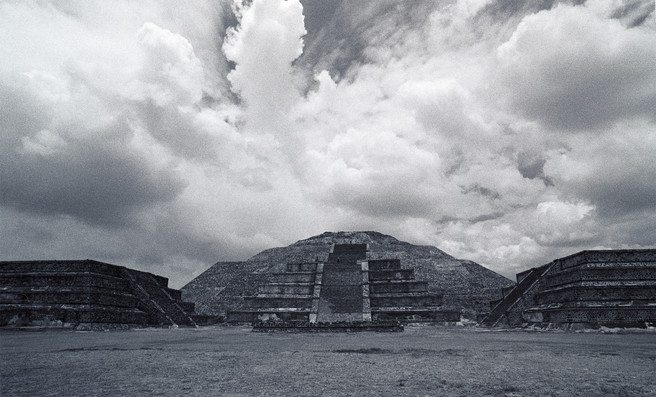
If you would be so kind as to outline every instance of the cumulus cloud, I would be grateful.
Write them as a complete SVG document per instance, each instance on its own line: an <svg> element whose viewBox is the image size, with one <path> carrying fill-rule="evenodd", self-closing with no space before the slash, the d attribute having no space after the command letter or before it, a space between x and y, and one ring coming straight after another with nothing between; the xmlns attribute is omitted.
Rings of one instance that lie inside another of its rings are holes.
<svg viewBox="0 0 656 397"><path fill-rule="evenodd" d="M122 2L0 2L0 7L0 70L0 205L3 228L0 249L6 259L88 257L129 265L171 276L178 287L215 261L243 259L263 249L286 244L328 230L373 229L417 243L435 245L456 256L480 262L508 276L580 249L653 246L656 193L652 185L656 97L656 22L653 8L632 0L569 2L505 2L496 0L328 2L306 0L202 1L183 7L172 1Z"/></svg>
<svg viewBox="0 0 656 397"><path fill-rule="evenodd" d="M246 6L240 1L236 2L235 9L240 22L238 27L229 29L223 50L229 60L235 62L236 66L227 76L235 92L240 95L246 106L248 114L246 121L254 124L252 128L261 129L276 127L275 123L284 116L291 106L298 98L297 88L294 84L292 62L302 53L303 43L301 38L306 32L303 21L302 6L298 1L273 0L275 1L255 1L251 6Z"/></svg>
<svg viewBox="0 0 656 397"><path fill-rule="evenodd" d="M653 42L654 34L652 28L627 28L617 20L602 15L593 7L560 5L553 9L542 11L524 18L508 41L499 46L497 54L499 59L503 83L508 87L508 100L514 108L551 126L566 130L587 129L606 125L622 118L642 116L654 121L656 102L656 69L653 62L656 52Z"/></svg>

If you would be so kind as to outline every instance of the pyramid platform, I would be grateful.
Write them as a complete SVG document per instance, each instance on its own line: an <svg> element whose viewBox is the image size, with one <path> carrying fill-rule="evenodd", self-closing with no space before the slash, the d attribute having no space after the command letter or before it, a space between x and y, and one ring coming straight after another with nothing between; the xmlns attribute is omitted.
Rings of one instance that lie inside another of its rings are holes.
<svg viewBox="0 0 656 397"><path fill-rule="evenodd" d="M0 327L61 327L127 325L146 326L197 325L193 318L194 303L182 301L181 291L169 288L167 278L144 272L92 260L62 260L56 261L22 261L0 262Z"/></svg>
<svg viewBox="0 0 656 397"><path fill-rule="evenodd" d="M568 327L642 327L656 324L656 250L599 250L583 251L554 261L545 265L517 274L517 286L503 290L503 299L492 302L493 309L483 322L487 326L507 326L514 327L530 325Z"/></svg>

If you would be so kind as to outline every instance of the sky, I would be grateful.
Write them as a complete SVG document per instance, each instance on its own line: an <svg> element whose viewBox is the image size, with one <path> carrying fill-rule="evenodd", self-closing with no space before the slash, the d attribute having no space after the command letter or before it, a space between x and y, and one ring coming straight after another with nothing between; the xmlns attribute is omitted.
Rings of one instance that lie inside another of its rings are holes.
<svg viewBox="0 0 656 397"><path fill-rule="evenodd" d="M506 0L395 1L255 0L251 1L95 0L40 1L0 0L0 260L95 259L164 275L178 289L217 261L244 260L267 248L284 246L326 231L375 230L411 243L435 246L458 258L473 260L514 280L515 273L585 249L656 248L656 21L653 0L524 1Z"/></svg>

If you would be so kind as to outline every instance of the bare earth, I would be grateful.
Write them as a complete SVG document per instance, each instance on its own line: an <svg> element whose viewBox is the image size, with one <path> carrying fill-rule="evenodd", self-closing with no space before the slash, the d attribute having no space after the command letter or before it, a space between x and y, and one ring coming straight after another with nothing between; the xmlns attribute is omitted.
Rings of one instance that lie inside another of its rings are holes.
<svg viewBox="0 0 656 397"><path fill-rule="evenodd" d="M425 327L408 327L404 333L307 334L252 334L249 327L211 327L195 329L159 329L99 332L50 331L44 332L0 331L0 396L147 395L173 396L186 395L219 395L226 396L277 395L466 396L656 396L656 333L622 334L508 331L504 332L460 327Z"/></svg>

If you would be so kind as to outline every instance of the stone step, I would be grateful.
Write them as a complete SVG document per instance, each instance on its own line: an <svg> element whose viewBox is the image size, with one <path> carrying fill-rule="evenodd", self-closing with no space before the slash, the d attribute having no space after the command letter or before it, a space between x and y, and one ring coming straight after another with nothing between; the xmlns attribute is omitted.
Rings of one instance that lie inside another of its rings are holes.
<svg viewBox="0 0 656 397"><path fill-rule="evenodd" d="M381 313L398 313L402 312L421 313L431 313L436 311L451 312L456 312L460 313L460 311L455 309L446 309L441 306L433 305L435 306L394 306L380 307L372 308L372 312Z"/></svg>
<svg viewBox="0 0 656 397"><path fill-rule="evenodd" d="M342 312L362 312L362 290L361 286L345 285L322 285L321 295L321 299L325 305L323 308L328 309L333 313ZM322 307L320 306L320 311Z"/></svg>
<svg viewBox="0 0 656 397"><path fill-rule="evenodd" d="M370 304L372 309L379 307L411 307L434 306L438 306L442 304L442 298L436 295L421 293L408 293L404 294L370 294Z"/></svg>
<svg viewBox="0 0 656 397"><path fill-rule="evenodd" d="M455 322L460 321L460 312L457 310L445 310L438 307L428 307L424 308L408 307L395 307L393 308L388 308L372 309L372 320L377 321L396 320L404 323L413 322Z"/></svg>
<svg viewBox="0 0 656 397"><path fill-rule="evenodd" d="M367 244L334 244L331 254L338 254L336 255L345 254L353 254L362 256L363 260L366 256L367 249Z"/></svg>
<svg viewBox="0 0 656 397"><path fill-rule="evenodd" d="M278 321L293 322L302 321L306 322L309 321L310 309L286 308L277 308L268 308L246 309L235 310L227 312L227 321L230 323L254 323L260 321Z"/></svg>
<svg viewBox="0 0 656 397"><path fill-rule="evenodd" d="M37 325L47 322L59 322L67 324L92 323L112 323L145 325L148 324L148 317L146 313L134 308L122 308L98 305L56 304L0 304L0 326L25 325Z"/></svg>
<svg viewBox="0 0 656 397"><path fill-rule="evenodd" d="M272 274L273 282L276 283L314 283L316 273L312 272L288 272L284 273L276 273Z"/></svg>
<svg viewBox="0 0 656 397"><path fill-rule="evenodd" d="M137 307L149 315L149 322L153 324L178 325L196 325L190 315L193 310L188 312L185 308L189 309L193 303L188 303L183 307L179 301L169 294L169 288L162 284L161 278L155 277L151 274L125 268L121 270L122 276L130 283L130 287L132 292L139 300Z"/></svg>
<svg viewBox="0 0 656 397"><path fill-rule="evenodd" d="M349 262L349 258L341 258L339 262L328 262L324 264L324 273L328 269L336 271L361 271L361 265L356 262L356 257L354 256Z"/></svg>
<svg viewBox="0 0 656 397"><path fill-rule="evenodd" d="M374 281L370 282L370 291L372 294L387 293L422 292L428 292L428 282L420 281L391 280L389 281Z"/></svg>
<svg viewBox="0 0 656 397"><path fill-rule="evenodd" d="M547 288L579 281L644 281L651 280L656 282L656 267L651 267L643 266L635 268L621 267L616 268L608 267L592 267L580 266L573 269L568 269L553 275L548 275L543 283Z"/></svg>
<svg viewBox="0 0 656 397"><path fill-rule="evenodd" d="M181 301L182 299L182 291L180 290L170 288L166 287L163 287L164 289L173 299L177 301Z"/></svg>
<svg viewBox="0 0 656 397"><path fill-rule="evenodd" d="M0 263L0 275L6 274L49 273L59 273L66 272L83 273L90 272L112 276L116 277L120 277L119 271L116 266L89 260L78 260L76 261L24 261L4 262Z"/></svg>
<svg viewBox="0 0 656 397"><path fill-rule="evenodd" d="M322 285L352 285L356 285L360 286L362 283L362 275L361 271L342 271L324 270L322 278Z"/></svg>
<svg viewBox="0 0 656 397"><path fill-rule="evenodd" d="M313 262L309 263L288 263L286 266L287 272L316 272L317 267L317 263L316 262Z"/></svg>
<svg viewBox="0 0 656 397"><path fill-rule="evenodd" d="M358 320L359 321L321 323L297 322L259 322L254 324L252 332L283 332L322 333L345 332L351 333L356 332L403 332L403 325L397 321L393 321L375 322Z"/></svg>
<svg viewBox="0 0 656 397"><path fill-rule="evenodd" d="M563 258L557 259L559 266L559 270L563 270L575 266L579 266L585 263L625 263L648 262L653 262L656 250L652 249L646 249L634 250L630 249L628 250L614 250L610 251L604 250L599 250L583 251Z"/></svg>
<svg viewBox="0 0 656 397"><path fill-rule="evenodd" d="M193 313L195 309L195 303L193 302L181 301L177 301L178 305L180 305L183 310L188 313Z"/></svg>
<svg viewBox="0 0 656 397"><path fill-rule="evenodd" d="M307 309L311 308L312 302L312 297L303 295L296 296L284 295L277 296L263 296L245 297L244 299L246 307L251 308L287 307L291 307Z"/></svg>
<svg viewBox="0 0 656 397"><path fill-rule="evenodd" d="M120 290L125 290L129 288L129 282L123 278L102 274L87 272L61 272L57 273L47 272L27 272L29 273L9 274L5 273L0 275L0 286L11 287L48 287L55 288L82 287L86 286Z"/></svg>
<svg viewBox="0 0 656 397"><path fill-rule="evenodd" d="M369 260L368 262L370 271L392 271L401 270L401 263L399 259L386 259L382 260Z"/></svg>
<svg viewBox="0 0 656 397"><path fill-rule="evenodd" d="M308 283L271 283L258 287L258 294L277 294L300 295L312 295L314 288L314 284Z"/></svg>
<svg viewBox="0 0 656 397"><path fill-rule="evenodd" d="M656 322L656 305L648 306L614 307L580 307L566 308L534 309L528 310L524 313L525 319L531 322L546 323L580 323L611 324L621 326L626 326L626 324L631 324L649 322Z"/></svg>
<svg viewBox="0 0 656 397"><path fill-rule="evenodd" d="M656 308L656 299L652 298L651 299L635 300L619 300L605 301L601 300L593 301L576 301L541 304L528 309L530 310L550 310L571 308L598 309L607 308L612 309L635 308L643 307L644 308Z"/></svg>
<svg viewBox="0 0 656 397"><path fill-rule="evenodd" d="M412 269L381 270L377 271L373 271L369 267L369 280L372 281L402 280L414 280L414 270Z"/></svg>
<svg viewBox="0 0 656 397"><path fill-rule="evenodd" d="M39 274L43 275L69 273L88 273L99 274L121 278L121 271L128 268L88 259L86 260L54 260L32 261L14 261L0 262L0 278L4 275L19 274L27 275L30 274ZM168 279L164 277L150 273L145 272L141 272L149 275L164 287L168 287Z"/></svg>
<svg viewBox="0 0 656 397"><path fill-rule="evenodd" d="M58 290L51 288L46 288L15 287L11 288L0 288L0 303L15 304L90 304L133 308L137 306L138 298L131 294L123 291L104 289L100 289L95 290L88 287L75 287Z"/></svg>
<svg viewBox="0 0 656 397"><path fill-rule="evenodd" d="M580 283L575 283L542 291L536 294L535 300L539 304L543 304L561 301L566 302L570 301L611 300L647 300L651 299L656 300L656 283L649 285L635 286L631 288L627 288L623 285L610 285L585 286Z"/></svg>

